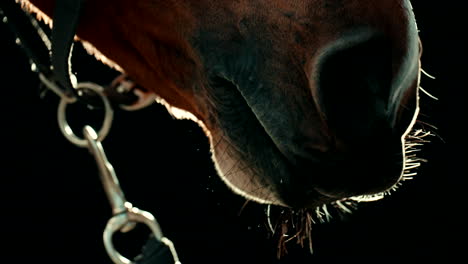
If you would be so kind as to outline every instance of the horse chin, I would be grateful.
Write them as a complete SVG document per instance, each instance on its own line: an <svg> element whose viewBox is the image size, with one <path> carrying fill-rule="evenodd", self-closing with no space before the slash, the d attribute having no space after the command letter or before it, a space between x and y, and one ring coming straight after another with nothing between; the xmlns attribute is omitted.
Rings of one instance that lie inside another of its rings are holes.
<svg viewBox="0 0 468 264"><path fill-rule="evenodd" d="M217 130L210 129L210 141L213 161L218 174L225 184L235 193L249 200L262 204L269 204L284 207L300 209L305 208L315 208L318 206L335 201L336 197L327 196L320 193L312 186L300 185L297 181L303 173L294 170L292 164L288 163L287 159L279 153L271 151L276 146L267 144L261 147L260 152L255 156L249 156L241 153L249 152L248 148L241 144L237 145L230 141L227 136ZM319 166L321 160L317 160L315 165Z"/></svg>
<svg viewBox="0 0 468 264"><path fill-rule="evenodd" d="M220 136L215 133L211 133L210 139L212 148L212 159L214 162L217 173L226 185L235 193L249 200L262 204L271 204L283 206L286 206L281 200L273 188L273 186L261 178L259 173L250 165L248 161L244 160L236 149L224 136Z"/></svg>

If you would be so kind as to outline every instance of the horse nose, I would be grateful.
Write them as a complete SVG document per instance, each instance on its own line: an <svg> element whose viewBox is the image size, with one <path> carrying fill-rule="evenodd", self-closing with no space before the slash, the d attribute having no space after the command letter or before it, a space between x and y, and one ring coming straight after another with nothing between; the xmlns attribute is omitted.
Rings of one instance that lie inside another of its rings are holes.
<svg viewBox="0 0 468 264"><path fill-rule="evenodd" d="M326 118L327 125L337 137L346 141L347 139L355 141L361 138L366 138L390 129L393 114L388 111L393 108L389 105L392 86L393 67L391 42L383 36L375 34L371 35L365 34L352 40L338 40L319 62L318 73L319 78L318 82L319 98L322 110Z"/></svg>
<svg viewBox="0 0 468 264"><path fill-rule="evenodd" d="M394 127L395 104L400 104L394 100L396 83L400 81L395 77L402 68L401 57L395 50L392 42L388 37L374 32L370 34L358 34L350 38L337 40L318 58L315 76L317 93L316 100L323 115L330 139L327 150L317 154L316 151L305 156L306 151L290 159L293 163L298 176L297 188L304 191L289 194L291 204L299 204L303 201L307 201L307 190L313 189L323 195L339 199L348 197L382 192L390 188L399 181L404 166L401 140L402 132ZM409 85L406 89L412 89Z"/></svg>

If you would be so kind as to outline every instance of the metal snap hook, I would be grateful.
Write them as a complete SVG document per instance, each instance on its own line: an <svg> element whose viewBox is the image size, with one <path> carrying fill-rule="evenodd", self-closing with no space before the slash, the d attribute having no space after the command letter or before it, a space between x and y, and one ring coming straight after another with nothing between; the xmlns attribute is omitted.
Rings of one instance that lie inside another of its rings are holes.
<svg viewBox="0 0 468 264"><path fill-rule="evenodd" d="M96 162L104 189L112 209L113 216L108 222L103 234L103 240L106 251L114 263L119 264L135 264L131 260L121 255L115 248L112 241L113 234L118 231L123 232L127 232L131 230L139 223L145 224L151 231L156 239L168 247L173 258L175 264L180 264L179 258L172 242L168 239L163 237L161 229L155 217L150 213L134 207L126 200L113 167L107 158L103 148L101 142L107 135L110 129L113 116L113 110L108 99L103 93L103 88L98 85L91 83L80 83L76 89L88 89L97 93L104 103L105 109L105 115L102 127L98 134L91 126L84 126L83 131L84 139L76 136L68 124L66 118L66 108L68 104L75 103L68 100L65 97L61 99L58 110L58 118L60 129L66 138L75 145L88 148Z"/></svg>
<svg viewBox="0 0 468 264"><path fill-rule="evenodd" d="M117 264L133 264L133 262L121 255L115 248L112 241L112 236L116 231L127 232L134 228L137 223L142 223L149 227L155 238L163 243L169 248L174 260L174 264L180 264L177 253L173 244L169 239L163 237L161 229L155 217L150 213L132 206L125 198L114 170L112 164L108 161L101 143L98 139L97 133L89 126L85 126L83 132L89 150L94 157L99 170L102 183L106 194L111 205L112 211L114 216L109 220L103 234L103 241L107 252L111 259Z"/></svg>
<svg viewBox="0 0 468 264"><path fill-rule="evenodd" d="M88 149L94 158L99 171L100 176L102 184L106 194L109 201L114 215L123 213L133 206L126 200L123 192L120 186L118 178L112 165L108 160L101 143L98 135L93 128L89 126L84 126L83 133L85 138L85 142Z"/></svg>
<svg viewBox="0 0 468 264"><path fill-rule="evenodd" d="M76 90L85 89L90 90L96 93L102 100L104 105L105 113L104 120L102 125L97 135L98 135L97 140L102 141L108 134L110 130L113 118L113 110L110 103L108 98L103 94L104 88L94 83L84 82L86 83L78 83ZM67 105L76 102L74 101L69 101L66 97L62 97L59 104L57 115L59 126L61 131L65 137L71 142L76 145L80 147L88 147L88 141L77 136L74 133L67 121L66 114L66 109Z"/></svg>

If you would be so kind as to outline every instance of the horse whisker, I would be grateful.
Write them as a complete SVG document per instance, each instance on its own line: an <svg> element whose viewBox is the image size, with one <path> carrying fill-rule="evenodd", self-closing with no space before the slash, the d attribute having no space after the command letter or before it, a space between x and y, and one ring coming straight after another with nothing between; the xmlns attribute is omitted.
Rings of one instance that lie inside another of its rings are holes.
<svg viewBox="0 0 468 264"><path fill-rule="evenodd" d="M420 69L423 74L431 79L434 79L432 80L436 79L436 77L432 75L431 75L425 71L425 70L421 68L422 69Z"/></svg>
<svg viewBox="0 0 468 264"><path fill-rule="evenodd" d="M420 90L425 94L431 98L435 100L439 100L439 99L431 94L420 86L419 85L419 90Z"/></svg>

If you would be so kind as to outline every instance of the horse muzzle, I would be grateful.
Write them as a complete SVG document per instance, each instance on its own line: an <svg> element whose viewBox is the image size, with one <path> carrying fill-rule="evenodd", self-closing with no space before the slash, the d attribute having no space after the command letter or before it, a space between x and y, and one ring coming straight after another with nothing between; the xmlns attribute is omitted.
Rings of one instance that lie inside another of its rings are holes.
<svg viewBox="0 0 468 264"><path fill-rule="evenodd" d="M344 37L329 45L318 60L314 74L317 108L322 116L322 125L313 127L322 127L325 136L318 149L306 141L316 142L315 134L310 136L310 140L303 133L302 144L290 144L283 147L282 152L288 161L292 175L288 186L280 186L281 196L285 203L293 207L307 207L317 204L317 196L321 201L338 200L355 196L377 194L390 189L401 180L405 165L405 155L404 151L405 137L412 127L418 112L418 91L420 68L420 50L415 43L408 46L406 58L395 56L390 40L374 32L355 32L348 37Z"/></svg>

